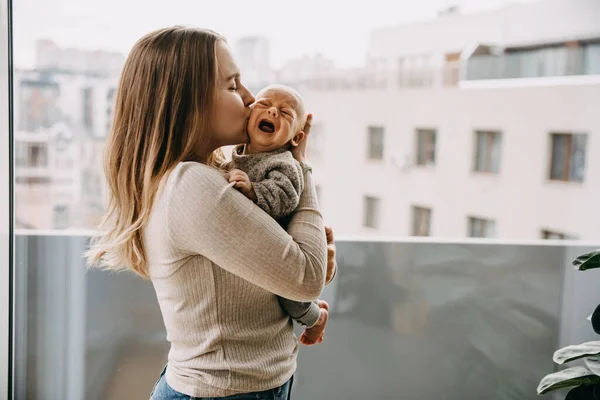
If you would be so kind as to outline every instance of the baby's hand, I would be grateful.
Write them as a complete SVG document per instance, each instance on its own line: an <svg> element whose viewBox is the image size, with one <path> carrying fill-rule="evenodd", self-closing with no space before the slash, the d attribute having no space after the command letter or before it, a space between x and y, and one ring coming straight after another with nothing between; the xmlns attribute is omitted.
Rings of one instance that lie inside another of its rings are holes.
<svg viewBox="0 0 600 400"><path fill-rule="evenodd" d="M248 176L245 172L238 169L233 169L229 174L229 183L235 182L234 187L241 191L240 192L253 201L256 201L256 198L254 190Z"/></svg>

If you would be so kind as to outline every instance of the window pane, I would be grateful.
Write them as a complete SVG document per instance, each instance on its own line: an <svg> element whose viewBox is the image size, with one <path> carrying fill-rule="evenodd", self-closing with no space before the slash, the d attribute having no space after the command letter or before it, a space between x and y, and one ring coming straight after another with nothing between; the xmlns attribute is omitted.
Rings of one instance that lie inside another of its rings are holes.
<svg viewBox="0 0 600 400"><path fill-rule="evenodd" d="M500 169L501 156L502 148L502 135L498 132L494 132L492 135L493 139L493 143L491 153L491 159L490 172L494 173L498 173Z"/></svg>
<svg viewBox="0 0 600 400"><path fill-rule="evenodd" d="M430 166L435 164L435 147L436 133L434 130L422 129L418 129L416 133L417 139L417 165L430 165Z"/></svg>
<svg viewBox="0 0 600 400"><path fill-rule="evenodd" d="M587 134L576 134L572 136L572 149L570 167L570 176L568 180L578 182L584 182L585 166L586 154L587 138Z"/></svg>
<svg viewBox="0 0 600 400"><path fill-rule="evenodd" d="M487 141L488 141L488 137L486 132L476 132L476 142L475 165L475 171L485 172L487 164L487 150L488 146Z"/></svg>
<svg viewBox="0 0 600 400"><path fill-rule="evenodd" d="M552 150L551 169L551 173L550 178L555 180L559 180L566 179L565 172L566 165L567 161L567 144L568 136L564 135L554 134L552 137Z"/></svg>
<svg viewBox="0 0 600 400"><path fill-rule="evenodd" d="M368 137L369 149L368 158L374 160L380 160L383 158L384 144L384 131L383 127L368 127Z"/></svg>
<svg viewBox="0 0 600 400"><path fill-rule="evenodd" d="M495 225L495 221L491 220L483 219L479 218L469 217L468 221L469 225L469 236L476 238L492 238L496 237Z"/></svg>
<svg viewBox="0 0 600 400"><path fill-rule="evenodd" d="M380 203L379 199L372 197L366 196L364 199L364 215L363 224L365 227L377 229L379 226L379 209Z"/></svg>
<svg viewBox="0 0 600 400"><path fill-rule="evenodd" d="M19 86L19 90L17 94L21 101L20 108L21 112L19 122L19 129L29 131L37 131L42 128L49 128L55 123L59 121L58 101L59 93L59 87L57 83L50 81L38 79L33 75L20 81ZM17 73L14 76L18 78L21 75Z"/></svg>
<svg viewBox="0 0 600 400"><path fill-rule="evenodd" d="M430 236L431 213L431 209L419 207L412 207L413 221L412 236Z"/></svg>
<svg viewBox="0 0 600 400"><path fill-rule="evenodd" d="M9 382L11 363L9 357L9 350L13 344L9 341L10 335L9 329L11 318L11 306L13 300L10 296L12 260L12 250L11 241L14 233L12 223L13 217L10 212L11 208L14 204L12 197L11 169L13 168L10 162L10 150L13 145L10 140L10 122L14 118L9 113L9 89L10 85L9 78L9 72L12 66L9 60L9 29L13 29L9 23L10 9L6 0L0 0L0 398L12 398L8 391L11 382ZM19 155L15 154L15 158L23 159L25 155L23 149Z"/></svg>

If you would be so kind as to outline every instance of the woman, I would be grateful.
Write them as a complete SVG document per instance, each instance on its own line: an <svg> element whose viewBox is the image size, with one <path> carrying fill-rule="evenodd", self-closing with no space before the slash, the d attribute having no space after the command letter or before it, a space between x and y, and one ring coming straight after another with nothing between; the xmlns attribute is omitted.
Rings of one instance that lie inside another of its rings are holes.
<svg viewBox="0 0 600 400"><path fill-rule="evenodd" d="M154 286L171 346L167 365L153 391L152 399L289 399L298 348L290 320L280 308L276 295L299 301L311 301L318 298L325 282L328 257L326 234L319 211L310 169L305 163L306 145L298 146L293 153L303 167L306 183L299 207L286 232L270 217L228 184L218 167L223 158L219 147L247 142L246 124L254 98L240 81L239 70L224 39L214 32L182 27L173 27L150 33L135 44L124 66L118 91L112 132L107 144L105 167L110 189L110 204L104 227L106 233L93 246L88 255L90 263L101 262L106 268L119 269L128 266L141 276L150 278ZM334 258L333 235L328 231L330 263ZM305 129L308 134L310 119Z"/></svg>

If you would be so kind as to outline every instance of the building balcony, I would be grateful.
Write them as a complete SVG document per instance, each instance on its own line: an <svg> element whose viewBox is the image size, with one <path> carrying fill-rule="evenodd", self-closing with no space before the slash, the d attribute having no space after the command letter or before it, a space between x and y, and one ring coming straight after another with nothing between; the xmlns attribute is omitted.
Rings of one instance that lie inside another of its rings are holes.
<svg viewBox="0 0 600 400"><path fill-rule="evenodd" d="M540 378L555 369L552 359L553 350L564 345L595 339L587 317L599 302L600 274L577 272L570 265L571 259L596 245L577 242L537 241L528 243L473 240L400 239L372 240L345 237L337 240L339 274L321 297L330 303L331 315L324 344L301 348L294 389L296 399L473 399L496 398L521 400L536 399L535 390ZM167 358L168 345L153 286L129 273L115 274L97 270L86 271L82 257L89 240L88 232L62 231L58 232L20 231L15 238L15 398L112 400L147 398Z"/></svg>
<svg viewBox="0 0 600 400"><path fill-rule="evenodd" d="M573 48L564 47L548 48L517 52L499 55L478 55L471 58L467 61L464 77L466 81L501 79L540 78L568 77L579 76L600 75L600 44L591 44L583 47Z"/></svg>

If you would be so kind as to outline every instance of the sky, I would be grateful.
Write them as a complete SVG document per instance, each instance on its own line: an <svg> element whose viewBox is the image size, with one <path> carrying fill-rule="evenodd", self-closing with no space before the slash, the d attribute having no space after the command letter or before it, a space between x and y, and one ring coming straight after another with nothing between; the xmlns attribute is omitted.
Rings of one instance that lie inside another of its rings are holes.
<svg viewBox="0 0 600 400"><path fill-rule="evenodd" d="M21 0L13 2L14 55L16 67L33 67L35 39L51 39L60 46L91 50L100 49L127 53L138 38L152 30L170 25L181 24L210 28L224 35L232 44L238 38L249 35L267 36L271 45L271 62L274 67L280 67L285 61L303 56L319 53L335 61L338 66L349 67L360 65L365 58L370 30L382 27L404 24L435 18L437 12L450 5L459 5L464 12L473 12L478 10L499 7L505 4L532 0L374 0L352 3L339 0L272 0L260 1L216 0L209 1L199 0Z"/></svg>

